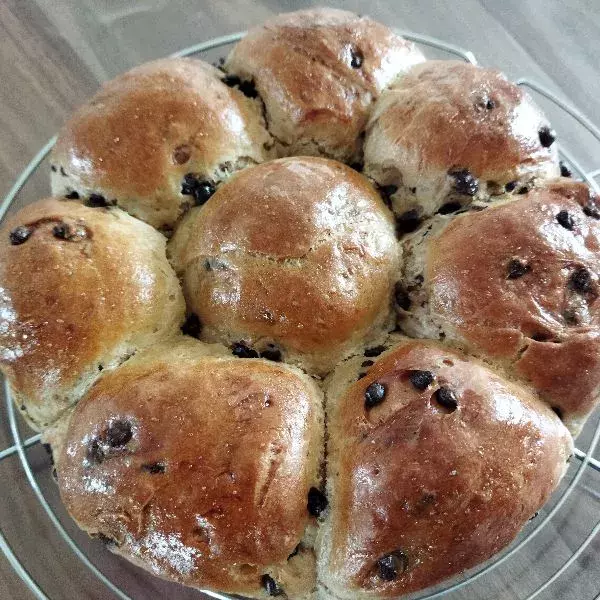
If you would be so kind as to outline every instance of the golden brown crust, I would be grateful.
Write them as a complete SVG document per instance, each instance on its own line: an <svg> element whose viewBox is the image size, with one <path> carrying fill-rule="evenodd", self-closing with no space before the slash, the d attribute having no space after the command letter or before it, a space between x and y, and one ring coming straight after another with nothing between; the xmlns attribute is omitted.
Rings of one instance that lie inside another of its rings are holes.
<svg viewBox="0 0 600 600"><path fill-rule="evenodd" d="M339 163L319 158L289 158L270 162L241 172L220 188L207 204L188 215L169 244L170 255L177 272L181 274L188 306L201 318L204 340L229 343L243 340L253 346L273 342L281 348L287 358L296 359L311 371L326 373L341 358L366 339L381 332L389 314L391 294L398 265L397 247L391 215L369 182L359 174Z"/></svg>
<svg viewBox="0 0 600 600"><path fill-rule="evenodd" d="M322 549L320 580L339 597L355 597L374 593L379 597L393 597L430 586L486 559L509 543L551 494L564 472L572 447L571 436L557 417L528 391L503 380L493 372L462 355L431 342L406 340L375 363L366 376L349 388L331 409L329 465L331 506ZM382 404L365 409L365 390L375 382L385 385L386 392ZM386 582L380 575L378 560L395 551L397 576ZM430 371L436 378L427 389L418 389L409 378L417 370ZM445 408L436 400L439 388L451 389L457 402L455 410Z"/></svg>
<svg viewBox="0 0 600 600"><path fill-rule="evenodd" d="M134 358L118 370L101 378L75 409L57 463L58 479L63 501L73 518L90 534L101 534L115 541L119 553L158 575L188 585L257 596L267 594L261 588L261 576L285 564L311 521L307 508L308 489L319 484L319 462L322 450L322 422L320 393L310 379L292 368L262 360L240 360L188 338L177 345L159 348L147 355Z"/></svg>
<svg viewBox="0 0 600 600"><path fill-rule="evenodd" d="M539 131L546 127L550 131L550 124L529 96L497 70L479 67L460 61L429 61L415 66L390 89L384 92L373 109L367 131L365 146L365 173L382 185L393 185L399 188L394 199L394 208L399 214L412 208L425 215L433 214L447 202L468 203L474 199L486 200L504 192L505 186L514 191L533 186L538 180L559 176L557 143L544 148ZM453 174L465 171L468 175L466 180Z"/></svg>
<svg viewBox="0 0 600 600"><path fill-rule="evenodd" d="M151 228L117 209L90 209L75 202L47 199L28 206L8 220L0 235L0 312L2 319L0 330L0 361L16 399L36 428L51 422L99 375L99 368L109 368L139 348L177 331L183 318L184 302L176 277L165 257L165 238ZM31 236L19 245L11 245L10 234L17 226L26 226ZM70 239L60 238L53 234L54 227L65 225Z"/></svg>
<svg viewBox="0 0 600 600"><path fill-rule="evenodd" d="M135 216L159 228L171 228L184 209L195 203L192 197L181 193L184 175L191 173L214 184L239 167L265 160L271 155L263 146L271 141L262 124L258 104L244 96L238 89L230 88L220 81L224 74L200 60L178 58L154 61L136 68L106 83L96 95L76 112L62 130L52 154L54 194L59 195L75 190L83 197L93 193L103 195L108 202L114 201Z"/></svg>
<svg viewBox="0 0 600 600"><path fill-rule="evenodd" d="M269 130L279 142L280 155L308 154L325 156L345 161L357 160L360 155L360 135L366 123L371 105L385 87L411 66L425 59L414 45L393 33L389 28L368 18L341 10L321 8L298 11L277 16L250 31L234 48L227 60L227 70L253 82L265 105Z"/></svg>
<svg viewBox="0 0 600 600"><path fill-rule="evenodd" d="M503 184L518 178L520 166L528 166L553 160L552 150L541 146L538 129L548 123L526 93L497 70L479 67L460 61L428 61L412 68L382 99L380 108L373 116L385 137L409 155L418 154L423 165L430 169L468 168L477 178L495 180ZM485 108L488 101L493 102L493 108Z"/></svg>
<svg viewBox="0 0 600 600"><path fill-rule="evenodd" d="M426 275L432 314L450 324L458 336L486 356L508 364L519 375L532 382L544 400L559 409L567 422L579 423L596 405L600 383L600 308L598 280L600 269L600 220L583 212L597 211L586 185L560 180L513 202L491 207L482 212L464 215L453 220L431 244Z"/></svg>

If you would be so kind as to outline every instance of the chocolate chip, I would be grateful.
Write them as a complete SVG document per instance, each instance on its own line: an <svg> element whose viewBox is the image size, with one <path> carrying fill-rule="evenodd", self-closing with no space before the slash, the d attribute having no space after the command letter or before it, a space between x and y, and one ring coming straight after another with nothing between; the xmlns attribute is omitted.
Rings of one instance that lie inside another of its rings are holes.
<svg viewBox="0 0 600 600"><path fill-rule="evenodd" d="M242 342L237 342L232 345L232 354L237 357L242 359L257 358L259 357L259 353Z"/></svg>
<svg viewBox="0 0 600 600"><path fill-rule="evenodd" d="M61 165L60 170L60 174L65 177L67 176L67 174L64 168Z"/></svg>
<svg viewBox="0 0 600 600"><path fill-rule="evenodd" d="M361 50L353 46L350 50L351 61L350 64L352 68L357 69L361 67L363 63L364 59L363 52L362 54Z"/></svg>
<svg viewBox="0 0 600 600"><path fill-rule="evenodd" d="M78 200L80 197L78 192L76 191L72 191L63 196L67 199L72 200Z"/></svg>
<svg viewBox="0 0 600 600"><path fill-rule="evenodd" d="M91 537L103 543L107 546L114 546L118 545L116 541L112 538L102 533L99 532L91 534Z"/></svg>
<svg viewBox="0 0 600 600"><path fill-rule="evenodd" d="M396 217L396 230L398 234L409 233L415 231L421 223L421 219L419 213L417 209L412 209L407 211Z"/></svg>
<svg viewBox="0 0 600 600"><path fill-rule="evenodd" d="M58 223L53 227L52 231L54 238L66 240L70 237L70 230L69 226L65 223Z"/></svg>
<svg viewBox="0 0 600 600"><path fill-rule="evenodd" d="M391 207L391 196L397 192L398 186L389 184L391 185L379 186L379 190L382 198L388 207Z"/></svg>
<svg viewBox="0 0 600 600"><path fill-rule="evenodd" d="M377 561L379 577L385 581L392 581L405 572L408 567L408 557L403 551L399 550L383 556Z"/></svg>
<svg viewBox="0 0 600 600"><path fill-rule="evenodd" d="M105 434L106 442L111 448L118 448L126 445L133 437L133 433L131 423L123 420L118 420L111 423Z"/></svg>
<svg viewBox="0 0 600 600"><path fill-rule="evenodd" d="M550 147L554 143L556 139L556 132L548 126L543 126L538 132L541 145L546 148Z"/></svg>
<svg viewBox="0 0 600 600"><path fill-rule="evenodd" d="M85 202L86 206L94 208L99 207L104 207L109 206L104 196L100 194L91 194Z"/></svg>
<svg viewBox="0 0 600 600"><path fill-rule="evenodd" d="M27 241L32 234L33 230L26 226L18 226L9 232L9 237L11 245L18 245L22 244Z"/></svg>
<svg viewBox="0 0 600 600"><path fill-rule="evenodd" d="M523 195L528 193L530 191L528 187L524 186L523 186L516 192L520 195Z"/></svg>
<svg viewBox="0 0 600 600"><path fill-rule="evenodd" d="M222 79L223 83L229 87L237 87L246 97L251 98L256 98L258 95L258 93L253 82L251 81L242 81L238 76L234 75L228 75Z"/></svg>
<svg viewBox="0 0 600 600"><path fill-rule="evenodd" d="M205 180L200 180L193 173L189 173L184 176L181 188L181 195L192 195L197 206L203 205L215 192L215 187L212 182Z"/></svg>
<svg viewBox="0 0 600 600"><path fill-rule="evenodd" d="M282 359L282 354L280 350L276 348L267 348L260 353L261 358L262 358L276 362L280 362Z"/></svg>
<svg viewBox="0 0 600 600"><path fill-rule="evenodd" d="M57 167L55 165L51 165L51 167L50 167L52 172L56 172L57 171Z"/></svg>
<svg viewBox="0 0 600 600"><path fill-rule="evenodd" d="M507 266L507 278L512 280L519 278L523 276L531 270L531 268L526 262L522 260L517 258L512 258L509 262Z"/></svg>
<svg viewBox="0 0 600 600"><path fill-rule="evenodd" d="M586 215L596 219L600 219L600 212L596 207L589 205L587 205L583 207L583 211Z"/></svg>
<svg viewBox="0 0 600 600"><path fill-rule="evenodd" d="M505 186L505 191L510 193L514 191L517 185L517 182L515 181L510 181L512 182L508 182Z"/></svg>
<svg viewBox="0 0 600 600"><path fill-rule="evenodd" d="M282 589L281 589L272 577L267 574L263 574L261 578L261 583L263 587L266 591L268 595L273 596L278 596L283 593Z"/></svg>
<svg viewBox="0 0 600 600"><path fill-rule="evenodd" d="M258 95L254 82L250 81L243 81L239 86L240 91L247 97L253 99L257 97Z"/></svg>
<svg viewBox="0 0 600 600"><path fill-rule="evenodd" d="M370 360L366 360L361 363L361 367L369 367L373 365L374 363L374 361Z"/></svg>
<svg viewBox="0 0 600 600"><path fill-rule="evenodd" d="M192 313L186 318L186 320L180 329L184 335L188 335L195 338L199 338L202 330L202 326L201 322L199 318L196 314Z"/></svg>
<svg viewBox="0 0 600 600"><path fill-rule="evenodd" d="M598 197L590 191L588 200L586 204L583 208L583 211L586 215L596 219L600 219L600 211L597 205Z"/></svg>
<svg viewBox="0 0 600 600"><path fill-rule="evenodd" d="M417 188L415 187L410 187L409 190L412 194L416 194Z"/></svg>
<svg viewBox="0 0 600 600"><path fill-rule="evenodd" d="M51 465L52 465L56 464L54 463L53 452L50 444L46 443L42 443L42 446L49 456Z"/></svg>
<svg viewBox="0 0 600 600"><path fill-rule="evenodd" d="M310 487L308 494L308 502L307 504L308 512L315 517L319 517L323 511L328 507L328 501L324 493L314 487Z"/></svg>
<svg viewBox="0 0 600 600"><path fill-rule="evenodd" d="M470 196L474 196L478 192L479 186L478 180L466 169L457 169L449 172L449 174L454 180L454 188L457 193Z"/></svg>
<svg viewBox="0 0 600 600"><path fill-rule="evenodd" d="M438 212L443 215L453 213L461 209L462 207L461 203L455 202L448 202L441 206Z"/></svg>
<svg viewBox="0 0 600 600"><path fill-rule="evenodd" d="M449 388L445 386L441 386L434 394L434 397L437 403L444 408L449 410L450 412L454 412L458 405L456 394Z"/></svg>
<svg viewBox="0 0 600 600"><path fill-rule="evenodd" d="M428 387L434 382L435 378L434 374L430 371L422 370L414 370L410 372L409 379L412 385L416 388L420 390L424 390Z"/></svg>
<svg viewBox="0 0 600 600"><path fill-rule="evenodd" d="M562 161L561 160L559 164L560 166L560 172L562 177L568 177L568 178L572 177L572 172L570 168Z"/></svg>
<svg viewBox="0 0 600 600"><path fill-rule="evenodd" d="M411 300L409 296L408 292L403 285L399 282L397 282L394 289L394 296L397 306L403 310L408 311L411 305Z"/></svg>
<svg viewBox="0 0 600 600"><path fill-rule="evenodd" d="M229 87L232 87L239 86L241 82L241 80L238 76L234 75L226 75L222 80L223 83Z"/></svg>
<svg viewBox="0 0 600 600"><path fill-rule="evenodd" d="M569 230L572 230L574 226L574 221L571 215L565 210L561 210L556 216L557 222L563 227Z"/></svg>
<svg viewBox="0 0 600 600"><path fill-rule="evenodd" d="M368 348L364 351L364 356L367 357L376 357L383 353L387 348L387 347L383 345L379 345L374 347Z"/></svg>
<svg viewBox="0 0 600 600"><path fill-rule="evenodd" d="M496 104L494 100L490 99L488 99L485 106L487 110L491 110L495 108L496 106Z"/></svg>
<svg viewBox="0 0 600 600"><path fill-rule="evenodd" d="M368 374L365 372L360 372L357 377L357 381L365 377Z"/></svg>
<svg viewBox="0 0 600 600"><path fill-rule="evenodd" d="M386 393L386 388L383 384L378 382L374 382L367 387L364 393L365 403L365 407L369 409L379 404L384 400Z"/></svg>
<svg viewBox="0 0 600 600"><path fill-rule="evenodd" d="M578 293L583 294L591 292L593 288L593 280L589 271L584 267L578 267L570 276L568 284L572 290Z"/></svg>
<svg viewBox="0 0 600 600"><path fill-rule="evenodd" d="M105 453L103 447L98 439L93 439L88 446L86 456L88 462L98 464L102 463L105 458Z"/></svg>
<svg viewBox="0 0 600 600"><path fill-rule="evenodd" d="M141 464L141 469L151 474L163 474L166 470L166 466L162 463L157 462L153 463Z"/></svg>

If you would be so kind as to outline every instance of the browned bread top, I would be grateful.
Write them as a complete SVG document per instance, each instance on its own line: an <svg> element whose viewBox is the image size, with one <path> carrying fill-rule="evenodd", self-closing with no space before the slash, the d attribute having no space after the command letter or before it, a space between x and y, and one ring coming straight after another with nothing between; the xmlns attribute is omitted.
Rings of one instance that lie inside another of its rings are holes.
<svg viewBox="0 0 600 600"><path fill-rule="evenodd" d="M64 504L80 526L89 533L110 539L116 551L158 575L196 587L209 587L247 595L266 596L261 577L268 573L283 586L290 575L288 560L312 520L307 508L308 489L319 486L319 463L322 452L322 411L320 393L312 380L293 368L261 360L242 360L230 357L224 348L209 346L188 338L174 345L159 347L154 351L134 358L118 370L101 378L74 410L63 438L52 440L60 450L56 457L59 484Z"/></svg>
<svg viewBox="0 0 600 600"><path fill-rule="evenodd" d="M391 294L398 268L398 251L391 214L369 182L355 171L339 163L321 158L306 157L280 159L242 171L221 187L205 206L191 210L168 245L172 262L183 279L184 291L189 307L201 318L204 339L230 344L241 341L261 349L268 342L276 345L283 354L314 372L325 373L340 359L366 340L380 332L389 316Z"/></svg>
<svg viewBox="0 0 600 600"><path fill-rule="evenodd" d="M531 382L545 400L558 409L575 430L596 404L600 375L600 307L598 278L600 271L600 213L597 200L586 185L560 179L517 200L456 218L431 243L425 272L433 319L441 319L449 325L447 336L462 338L479 352L508 366Z"/></svg>
<svg viewBox="0 0 600 600"><path fill-rule="evenodd" d="M0 312L2 319L0 330L0 361L16 401L36 429L50 423L85 391L103 369L113 367L139 349L177 332L184 315L184 301L177 279L166 258L164 237L149 226L114 208L88 208L76 202L47 199L27 206L7 221L0 234Z"/></svg>
<svg viewBox="0 0 600 600"><path fill-rule="evenodd" d="M545 502L560 480L572 450L571 436L554 413L527 390L503 380L491 370L437 343L405 340L376 361L365 376L345 391L332 386L328 391L328 406L330 413L328 466L330 511L321 539L319 582L336 597L351 598L370 593L389 598L424 588L487 559L507 544Z"/></svg>
<svg viewBox="0 0 600 600"><path fill-rule="evenodd" d="M415 63L423 61L424 57L412 44L394 33L391 29L366 17L360 17L348 11L325 8L317 8L282 14L253 29L235 46L226 62L227 70L248 81L252 81L265 105L269 129L278 144L278 150L282 155L309 154L351 161L360 158L360 135L366 123L371 104L384 88Z"/></svg>
<svg viewBox="0 0 600 600"><path fill-rule="evenodd" d="M133 215L159 228L171 229L184 209L206 198L198 198L202 184L212 186L238 168L265 160L269 157L270 138L262 125L259 104L222 82L223 73L198 59L170 58L150 62L135 68L104 84L98 93L75 113L61 131L51 157L53 194L59 195L76 193L97 203L99 196L109 203L115 202Z"/></svg>

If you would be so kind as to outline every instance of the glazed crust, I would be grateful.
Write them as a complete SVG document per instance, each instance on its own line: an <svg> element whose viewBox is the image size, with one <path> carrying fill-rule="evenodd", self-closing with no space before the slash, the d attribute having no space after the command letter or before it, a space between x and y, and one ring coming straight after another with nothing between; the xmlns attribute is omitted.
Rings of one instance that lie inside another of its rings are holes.
<svg viewBox="0 0 600 600"><path fill-rule="evenodd" d="M235 46L226 62L226 69L247 80L252 80L265 106L269 130L278 142L279 155L307 154L324 156L350 162L360 158L361 142L360 135L367 121L371 105L383 89L411 66L425 59L413 44L396 35L387 27L370 19L342 10L320 8L298 11L277 16L254 28ZM354 52L354 63L361 66L351 67Z"/></svg>
<svg viewBox="0 0 600 600"><path fill-rule="evenodd" d="M184 315L184 301L177 279L166 258L164 236L118 209L90 209L76 202L47 199L28 206L8 220L0 235L0 312L2 319L0 330L0 362L16 401L35 428L49 424L84 391L100 373L99 369L112 367L140 348L177 332ZM27 226L32 233L26 242L17 245L11 244L9 235L17 226ZM53 235L53 227L65 224L72 237L62 240Z"/></svg>
<svg viewBox="0 0 600 600"><path fill-rule="evenodd" d="M566 422L576 430L597 403L600 380L600 308L598 278L600 271L600 219L586 214L592 208L598 216L596 204L585 184L559 180L514 201L492 207L482 212L469 214L455 218L430 245L426 275L433 318L448 323L447 333L465 341L479 353L508 366L511 371L531 382L544 400L560 410ZM525 273L515 278L509 276L511 260L524 265ZM590 275L586 288L578 289L575 278L579 272ZM559 213L565 215L563 221L568 227L559 222Z"/></svg>
<svg viewBox="0 0 600 600"><path fill-rule="evenodd" d="M328 389L328 405L330 413L329 478L330 513L321 540L319 581L335 598L392 597L424 588L482 562L509 543L522 527L546 501L564 473L572 448L571 436L554 413L527 390L507 382L487 368L437 343L405 340L375 362L366 375L347 390ZM379 576L378 560L393 551L406 558L406 571L397 562L397 577L387 582ZM382 404L365 409L365 390L376 381L387 388ZM432 371L436 379L428 388L419 391L408 378L414 370ZM436 402L436 392L443 386L453 390L458 404L453 412Z"/></svg>
<svg viewBox="0 0 600 600"><path fill-rule="evenodd" d="M169 243L171 261L182 278L188 306L199 316L203 326L203 340L230 343L242 340L258 347L272 341L282 349L285 357L297 361L312 372L325 373L341 358L369 339L382 333L390 315L391 292L397 276L398 250L391 214L367 180L351 169L334 161L308 157L276 160L241 172L220 188L205 206L191 211Z"/></svg>
<svg viewBox="0 0 600 600"><path fill-rule="evenodd" d="M412 206L406 198L397 209L404 210L419 205L428 215L440 207L446 196L452 194L450 171L465 169L478 180L479 195L497 195L511 181L516 189L531 179L559 176L556 144L542 147L539 132L542 127L549 127L548 121L529 96L497 70L478 67L461 61L428 61L414 67L391 88L382 94L372 111L365 146L365 172L382 185L394 184L415 189ZM426 205L438 196L442 198L435 207Z"/></svg>
<svg viewBox="0 0 600 600"><path fill-rule="evenodd" d="M115 202L131 214L159 228L171 229L183 211L194 203L192 196L181 194L184 175L193 172L199 179L216 183L238 168L266 160L270 157L270 138L263 126L258 103L245 97L238 89L227 87L220 79L225 75L217 69L199 60L178 58L159 60L142 65L104 84L100 91L74 114L62 130L52 154L52 187L54 195L63 195L76 190L82 198L93 193L103 195L108 202Z"/></svg>
<svg viewBox="0 0 600 600"><path fill-rule="evenodd" d="M71 515L86 532L112 539L117 552L157 575L188 585L262 597L261 576L269 572L280 584L290 556L312 520L307 509L308 488L319 485L319 463L322 451L323 422L320 392L310 379L293 368L262 360L241 360L230 356L225 348L205 345L188 337L133 359L117 371L101 378L75 409L63 440L52 440L60 451L56 458L61 497ZM130 439L119 445L111 444L109 431L118 422L131 431ZM315 581L303 581L309 592Z"/></svg>

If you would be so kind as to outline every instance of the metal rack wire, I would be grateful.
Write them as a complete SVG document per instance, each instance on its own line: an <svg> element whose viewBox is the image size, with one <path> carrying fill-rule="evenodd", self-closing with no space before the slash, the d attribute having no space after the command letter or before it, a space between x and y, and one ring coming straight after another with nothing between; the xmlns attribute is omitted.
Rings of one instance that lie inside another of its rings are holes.
<svg viewBox="0 0 600 600"><path fill-rule="evenodd" d="M463 580L447 585L437 591L420 595L414 600L432 600L464 588L501 565L520 551L543 530L563 506L578 484L588 468L600 472L600 462L592 457L600 440L600 419L599 417L587 449L576 448L575 456L580 462L573 477L554 506L535 528L531 529L526 536L507 550L484 565L472 571ZM50 521L78 559L120 600L130 600L129 596L120 589L93 564L66 531L41 491L28 459L26 450L40 442L40 434L24 439L22 437L8 387L5 382L4 390L6 402L5 407L14 444L0 452L0 461L16 455L19 459L29 484ZM515 83L540 95L573 118L600 143L600 129L576 108L558 97L543 86L526 78L521 78ZM48 154L57 139L53 137L37 154L17 179L0 206L0 222L20 191ZM478 64L474 53L435 38L410 32L398 31L401 35L417 44L440 50L473 64ZM547 580L523 600L533 600L559 579L565 571L573 565L600 531L600 519L564 564ZM13 568L37 599L48 600L47 596L21 563L11 548L0 527L0 548ZM245 33L235 33L189 47L173 54L174 57L188 56L220 48L238 41ZM587 173L567 148L560 147L560 153L578 176L589 184L596 192L600 193L600 187L595 179L600 177L600 168ZM227 596L203 589L204 594L223 600L232 600ZM600 592L595 599L600 600Z"/></svg>

